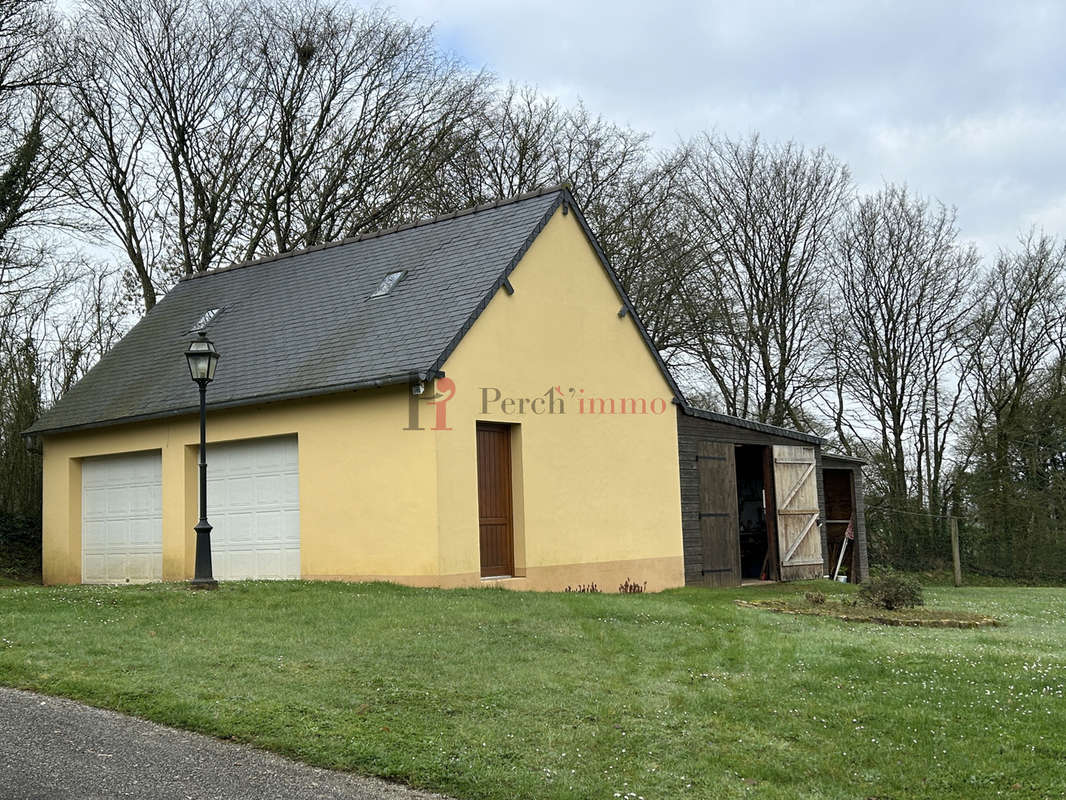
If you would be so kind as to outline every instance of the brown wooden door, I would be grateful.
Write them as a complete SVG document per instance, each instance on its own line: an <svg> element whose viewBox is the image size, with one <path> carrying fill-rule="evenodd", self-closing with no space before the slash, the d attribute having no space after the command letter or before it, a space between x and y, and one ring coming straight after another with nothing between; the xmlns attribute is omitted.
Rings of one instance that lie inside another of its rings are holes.
<svg viewBox="0 0 1066 800"><path fill-rule="evenodd" d="M699 515L703 554L703 584L711 586L735 586L741 583L738 507L734 446L729 443L703 441L699 443L698 455L700 496Z"/></svg>
<svg viewBox="0 0 1066 800"><path fill-rule="evenodd" d="M477 423L476 430L481 577L509 576L514 574L514 545L512 505L510 429L506 424Z"/></svg>

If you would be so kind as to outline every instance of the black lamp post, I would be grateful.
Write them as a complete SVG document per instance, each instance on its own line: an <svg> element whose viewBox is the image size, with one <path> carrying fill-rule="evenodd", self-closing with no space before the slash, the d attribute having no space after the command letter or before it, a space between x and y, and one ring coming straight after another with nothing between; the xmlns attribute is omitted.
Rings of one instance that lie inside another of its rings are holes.
<svg viewBox="0 0 1066 800"><path fill-rule="evenodd" d="M200 407L199 493L200 503L200 520L194 528L196 532L195 571L190 586L195 589L217 589L217 581L213 580L210 537L212 528L207 519L207 474L206 451L206 385L213 380L217 363L221 357L203 329L185 352L192 380L199 385Z"/></svg>

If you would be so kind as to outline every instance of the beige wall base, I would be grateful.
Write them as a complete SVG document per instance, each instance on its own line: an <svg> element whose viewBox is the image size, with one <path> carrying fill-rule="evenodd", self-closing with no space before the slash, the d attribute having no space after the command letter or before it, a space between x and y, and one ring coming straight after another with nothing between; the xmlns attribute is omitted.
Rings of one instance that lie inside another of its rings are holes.
<svg viewBox="0 0 1066 800"><path fill-rule="evenodd" d="M525 576L484 579L477 573L437 575L303 575L306 580L335 580L352 582L383 581L418 587L460 588L465 587L501 588L536 591L562 591L569 587L594 583L602 592L613 593L628 579L635 583L647 584L647 591L654 592L684 585L683 558L679 557L658 558L547 566L527 568Z"/></svg>

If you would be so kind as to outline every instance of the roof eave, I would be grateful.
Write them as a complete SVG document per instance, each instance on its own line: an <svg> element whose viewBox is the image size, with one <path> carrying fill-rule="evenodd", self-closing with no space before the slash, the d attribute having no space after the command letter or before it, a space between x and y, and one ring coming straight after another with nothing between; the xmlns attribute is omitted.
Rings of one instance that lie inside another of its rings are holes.
<svg viewBox="0 0 1066 800"><path fill-rule="evenodd" d="M866 466L869 462L863 459L857 457L844 455L836 453L823 453L822 457L823 461L835 461L848 464L855 466Z"/></svg>
<svg viewBox="0 0 1066 800"><path fill-rule="evenodd" d="M361 381L302 390L251 396L208 404L209 410L220 410L323 396L327 395L415 383L427 380L431 377L442 377L444 372L406 371L405 372ZM154 421L199 413L199 405L193 405L151 413L49 428L33 426L22 433L22 437L50 436L148 421Z"/></svg>
<svg viewBox="0 0 1066 800"><path fill-rule="evenodd" d="M686 415L737 427L818 445L824 445L826 440L815 435L729 415L698 408L682 402L679 406Z"/></svg>
<svg viewBox="0 0 1066 800"><path fill-rule="evenodd" d="M490 302L507 281L512 273L564 200L565 189L555 189L560 195L549 207L513 256L508 264L476 306L442 352L438 356L428 370L430 374L439 372L465 336L474 325Z"/></svg>
<svg viewBox="0 0 1066 800"><path fill-rule="evenodd" d="M621 300L624 308L635 324L649 351L652 355L662 375L673 393L673 399L682 405L686 402L684 396L648 332L613 267L603 251L579 206L568 189L564 187L562 191L564 196L592 247L600 261Z"/></svg>

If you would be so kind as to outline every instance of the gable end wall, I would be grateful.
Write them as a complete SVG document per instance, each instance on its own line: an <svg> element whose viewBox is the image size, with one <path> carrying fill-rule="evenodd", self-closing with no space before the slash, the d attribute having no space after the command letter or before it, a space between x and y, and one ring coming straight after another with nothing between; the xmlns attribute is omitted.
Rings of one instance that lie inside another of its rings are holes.
<svg viewBox="0 0 1066 800"><path fill-rule="evenodd" d="M491 584L516 588L557 590L594 582L604 591L615 591L627 578L656 590L684 584L674 395L632 316L617 314L623 301L575 214L557 210L509 277L514 293L499 289L444 365L445 376L456 385L454 398L448 402L448 429L437 432L441 576L452 585L478 585L480 578L475 426L479 420L513 425L512 454L515 506L516 576ZM481 403L485 389L512 398L540 398L556 385L564 390L565 414L538 414ZM661 414L581 414L578 397L607 399L638 398L658 402Z"/></svg>

